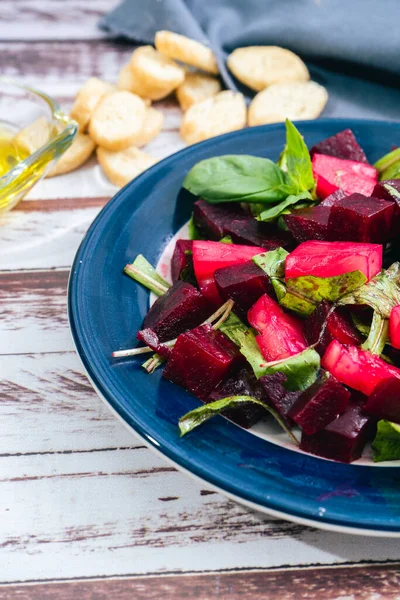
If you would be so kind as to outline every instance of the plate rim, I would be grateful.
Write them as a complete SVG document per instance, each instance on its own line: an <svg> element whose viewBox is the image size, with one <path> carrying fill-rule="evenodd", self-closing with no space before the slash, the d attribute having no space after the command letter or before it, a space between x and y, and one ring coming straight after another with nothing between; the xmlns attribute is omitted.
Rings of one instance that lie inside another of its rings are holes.
<svg viewBox="0 0 400 600"><path fill-rule="evenodd" d="M254 510L293 522L327 531L377 537L396 538L400 537L400 527L392 529L379 526L367 527L340 523L340 519L335 520L327 518L320 520L315 514L315 518L304 517L286 510L282 511L270 506L253 502L244 496L239 496L228 489L221 487L204 473L195 472L186 465L186 459L164 448L136 423L135 427L124 415L124 410L115 406L107 396L107 392L88 361L80 339L74 316L74 290L78 276L77 266L85 246L100 220L104 219L105 214L115 206L122 196L122 201L126 194L146 177L152 177L153 173L161 166L177 160L181 154L189 154L201 147L214 145L221 138L226 139L240 137L247 134L251 131L263 129L269 131L282 128L285 123L278 123L250 128L228 133L182 149L168 156L140 175L115 194L100 211L88 228L79 246L70 270L68 285L68 319L75 349L83 366L88 379L98 395L111 411L128 429L139 437L150 448L181 471L193 478L205 483L216 491ZM303 121L295 121L295 125L314 124L329 124L346 125L350 123L375 126L380 125L400 129L400 122L380 120L344 118L326 118L317 120ZM369 469L374 467L358 464L358 468Z"/></svg>

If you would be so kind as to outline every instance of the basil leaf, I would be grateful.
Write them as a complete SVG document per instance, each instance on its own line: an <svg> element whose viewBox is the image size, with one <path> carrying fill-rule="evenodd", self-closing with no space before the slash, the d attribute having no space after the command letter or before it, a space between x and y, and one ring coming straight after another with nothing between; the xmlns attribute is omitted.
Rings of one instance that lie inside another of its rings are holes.
<svg viewBox="0 0 400 600"><path fill-rule="evenodd" d="M154 268L143 255L138 255L132 264L125 265L124 271L126 274L159 296L163 295L170 288L170 284L159 275Z"/></svg>
<svg viewBox="0 0 400 600"><path fill-rule="evenodd" d="M361 346L363 350L366 350L373 354L380 355L382 353L387 341L389 329L389 320L382 317L378 312L374 311L371 325L369 333L367 338Z"/></svg>
<svg viewBox="0 0 400 600"><path fill-rule="evenodd" d="M368 283L341 298L339 304L344 305L348 304L363 305L368 305L384 318L389 319L392 308L400 303L400 262L395 262L387 269L382 271Z"/></svg>
<svg viewBox="0 0 400 600"><path fill-rule="evenodd" d="M280 247L276 249L254 256L252 260L258 266L270 277L274 277L283 278L285 274L285 262L286 258L289 254L286 250Z"/></svg>
<svg viewBox="0 0 400 600"><path fill-rule="evenodd" d="M256 404L261 406L273 416L290 437L295 444L299 444L297 439L276 411L260 400L253 397L245 395L241 396L237 395L221 399L199 407L191 411L179 419L179 427L181 436L185 435L214 416L220 415L223 411L233 409L248 403Z"/></svg>
<svg viewBox="0 0 400 600"><path fill-rule="evenodd" d="M285 388L289 391L305 390L316 381L320 365L320 355L312 348L308 348L300 353L283 360L267 364L261 375L269 375L278 372L282 372L286 377Z"/></svg>
<svg viewBox="0 0 400 600"><path fill-rule="evenodd" d="M269 222L274 220L283 214L287 208L287 207L292 206L298 203L302 200L308 199L312 201L311 194L307 191L306 192L302 192L296 195L290 195L284 200L278 204L263 211L261 213L257 219L264 222Z"/></svg>
<svg viewBox="0 0 400 600"><path fill-rule="evenodd" d="M324 300L335 302L342 296L362 286L367 280L364 274L360 270L342 274L342 275L323 278L311 276L303 276L286 280L286 294L278 300L280 304L303 315L307 315L311 314L319 303Z"/></svg>
<svg viewBox="0 0 400 600"><path fill-rule="evenodd" d="M227 235L225 236L219 240L220 243L231 244L233 243L232 237L229 235Z"/></svg>
<svg viewBox="0 0 400 600"><path fill-rule="evenodd" d="M386 180L399 179L400 177L400 158L399 160L391 165L380 174L380 180Z"/></svg>
<svg viewBox="0 0 400 600"><path fill-rule="evenodd" d="M286 129L286 145L283 154L280 158L280 164L284 166L288 174L290 180L289 189L289 193L296 195L305 191L313 190L315 186L315 182L312 170L312 165L309 151L300 133L290 120L287 118L285 123Z"/></svg>
<svg viewBox="0 0 400 600"><path fill-rule="evenodd" d="M285 199L288 194L286 190L288 179L285 173L272 161L268 159L247 155L225 155L201 161L194 166L185 177L183 187L193 194L201 197L211 203L230 202L234 201L241 202L271 203Z"/></svg>
<svg viewBox="0 0 400 600"><path fill-rule="evenodd" d="M388 461L395 460L400 460L400 425L384 420L379 420L377 428L377 433L372 444L373 456L374 462Z"/></svg>
<svg viewBox="0 0 400 600"><path fill-rule="evenodd" d="M375 163L373 166L381 173L387 169L393 164L400 160L400 148L396 148L390 152L385 155L377 161Z"/></svg>
<svg viewBox="0 0 400 600"><path fill-rule="evenodd" d="M256 377L259 378L263 372L266 362L261 352L257 342L255 333L253 329L243 323L234 313L230 313L228 319L220 326L219 330L227 336L232 342L238 346L241 353L247 360L251 366Z"/></svg>

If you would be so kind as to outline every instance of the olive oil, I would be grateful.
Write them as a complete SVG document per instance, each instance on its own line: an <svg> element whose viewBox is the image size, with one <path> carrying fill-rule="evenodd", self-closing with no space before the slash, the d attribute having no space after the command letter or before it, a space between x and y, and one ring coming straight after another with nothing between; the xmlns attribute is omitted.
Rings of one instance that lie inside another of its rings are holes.
<svg viewBox="0 0 400 600"><path fill-rule="evenodd" d="M28 151L15 142L15 134L17 133L16 129L8 124L0 123L0 177L2 177L28 156Z"/></svg>

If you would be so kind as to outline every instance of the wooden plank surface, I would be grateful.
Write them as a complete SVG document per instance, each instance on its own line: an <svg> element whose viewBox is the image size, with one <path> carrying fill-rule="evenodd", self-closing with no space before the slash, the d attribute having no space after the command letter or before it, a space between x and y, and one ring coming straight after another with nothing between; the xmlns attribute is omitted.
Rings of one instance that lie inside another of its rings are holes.
<svg viewBox="0 0 400 600"><path fill-rule="evenodd" d="M1 0L0 7L1 36L2 40L56 40L63 39L67 40L92 39L105 38L105 33L98 29L97 24L101 16L119 4L119 0L75 0Z"/></svg>
<svg viewBox="0 0 400 600"><path fill-rule="evenodd" d="M117 189L104 179L94 159L78 172L40 182L16 210L0 218L0 366L0 599L133 598L277 598L371 599L399 597L399 540L364 539L319 531L254 513L195 483L149 450L106 409L89 385L73 347L67 324L65 291L72 258L88 226ZM95 75L114 83L120 67L128 61L133 45L109 40L95 27L100 16L117 4L117 0L1 0L0 5L0 72L37 86L55 97L67 112L77 91L86 78ZM173 96L155 105L165 113L163 133L146 149L159 159L183 147L178 132L181 114Z"/></svg>
<svg viewBox="0 0 400 600"><path fill-rule="evenodd" d="M235 600L241 599L264 600L322 600L375 600L388 599L399 600L400 564L387 565L373 564L362 567L319 568L259 571L244 571L236 573L190 574L183 576L124 578L119 579L61 582L51 582L38 585L13 585L0 587L0 600L5 600L14 597L20 600L68 600L72 598L99 600L114 598L121 600L156 600L163 598L209 600L213 598Z"/></svg>

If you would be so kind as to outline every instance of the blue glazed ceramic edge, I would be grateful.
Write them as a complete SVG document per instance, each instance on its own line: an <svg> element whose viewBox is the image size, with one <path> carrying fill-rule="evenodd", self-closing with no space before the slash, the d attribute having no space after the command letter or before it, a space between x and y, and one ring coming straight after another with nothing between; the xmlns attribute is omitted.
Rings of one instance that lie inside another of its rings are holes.
<svg viewBox="0 0 400 600"><path fill-rule="evenodd" d="M77 293L80 270L80 262L92 237L96 235L97 227L118 204L124 202L143 178L150 178L155 176L160 166L178 160L182 154L195 153L199 147L214 146L220 138L231 139L246 135L252 135L253 131L263 129L269 131L283 128L280 124L261 128L256 128L230 134L193 146L165 159L119 192L100 213L91 226L78 251L71 272L69 292L69 310L71 329L77 349L90 378L100 394L127 424L152 446L180 467L228 494L253 506L268 511L276 512L298 520L303 520L318 526L331 527L336 529L358 531L364 533L369 532L384 535L400 534L400 520L387 524L387 515L382 514L380 518L371 518L371 523L364 519L357 521L357 516L353 513L345 517L341 514L336 519L331 506L331 514L329 518L315 512L315 506L311 507L305 499L294 508L293 502L288 502L282 497L271 497L268 501L256 502L254 494L240 490L240 481L233 481L223 477L214 477L210 475L206 465L193 465L183 452L178 438L171 446L171 440L162 447L148 433L146 429L132 418L102 384L101 377L89 360L86 346L87 340L82 339L82 331L79 324L79 299ZM338 129L352 125L377 126L376 121L338 119L330 120L325 119L311 123L314 128L327 122ZM388 470L369 467L341 465L346 469L373 469L375 477L379 477L379 472L386 471L385 476L389 475ZM265 443L269 445L268 453L290 452L290 450L279 450L272 444ZM400 124L381 122L379 126L400 129ZM306 456L304 461L315 461L320 459ZM310 126L306 121L298 124L300 128Z"/></svg>

